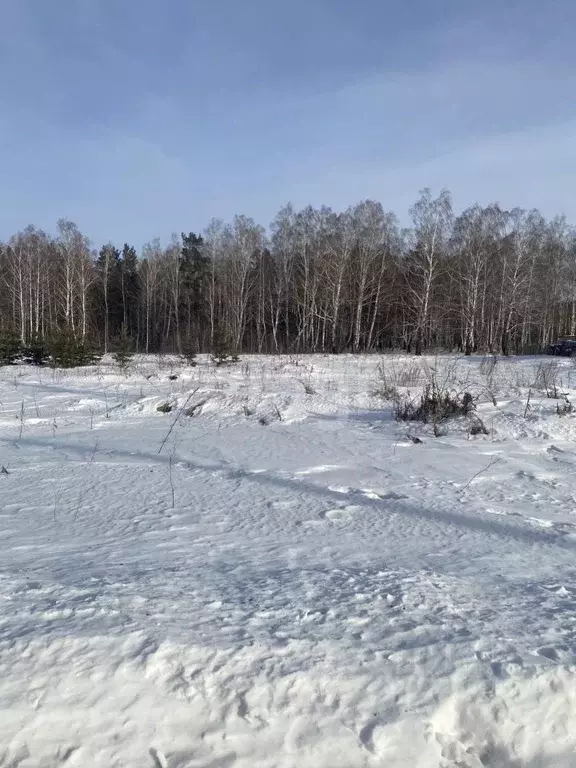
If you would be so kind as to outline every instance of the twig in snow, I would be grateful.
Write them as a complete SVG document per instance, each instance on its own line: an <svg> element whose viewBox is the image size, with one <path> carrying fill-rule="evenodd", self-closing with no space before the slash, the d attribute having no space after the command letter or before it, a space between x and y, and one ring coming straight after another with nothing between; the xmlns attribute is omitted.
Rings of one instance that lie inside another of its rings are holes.
<svg viewBox="0 0 576 768"><path fill-rule="evenodd" d="M169 480L171 491L171 502L172 500L171 508L174 509L175 507L175 492L173 480L172 475L172 471L174 451L173 451L169 458Z"/></svg>
<svg viewBox="0 0 576 768"><path fill-rule="evenodd" d="M477 477L490 469L494 465L500 462L500 457L496 457L491 459L487 466L481 469L473 475L470 479L458 492L461 493L466 490Z"/></svg>
<svg viewBox="0 0 576 768"><path fill-rule="evenodd" d="M407 438L414 444L422 444L423 442L421 439L414 435L408 434L407 433ZM395 447L396 449L396 445L395 443ZM396 444L398 441L397 439ZM394 451L395 453L395 448Z"/></svg>
<svg viewBox="0 0 576 768"><path fill-rule="evenodd" d="M83 500L83 495L82 491L79 492L76 508L73 516L72 523L76 523L80 510L81 505Z"/></svg>
<svg viewBox="0 0 576 768"><path fill-rule="evenodd" d="M33 391L33 399L37 418L40 418L40 413L36 397L36 388L34 387L32 393Z"/></svg>
<svg viewBox="0 0 576 768"><path fill-rule="evenodd" d="M531 389L529 389L528 394L527 401L524 413L524 418L527 418L527 416L530 406L531 395L532 393Z"/></svg>
<svg viewBox="0 0 576 768"><path fill-rule="evenodd" d="M53 522L56 523L57 521L57 507L59 503L62 494L62 490L60 488L57 493L56 485L53 481L52 484L54 493L53 516Z"/></svg>
<svg viewBox="0 0 576 768"><path fill-rule="evenodd" d="M24 400L22 400L20 412L20 422L19 439L23 438L22 437L24 427L25 409Z"/></svg>
<svg viewBox="0 0 576 768"><path fill-rule="evenodd" d="M184 412L188 404L194 395L198 392L199 386L190 393L183 405L178 411L167 433L161 443L158 453L159 454L161 453L173 430L180 417Z"/></svg>
<svg viewBox="0 0 576 768"><path fill-rule="evenodd" d="M98 482L88 488L80 491L77 502L72 521L74 523L76 523L85 495L87 494L89 495L92 491L96 489Z"/></svg>
<svg viewBox="0 0 576 768"><path fill-rule="evenodd" d="M87 464L90 465L93 463L98 447L99 439L96 439L92 452L88 461Z"/></svg>
<svg viewBox="0 0 576 768"><path fill-rule="evenodd" d="M295 379L300 382L304 388L306 395L313 395L318 394L314 388L311 383L311 373L306 381L302 378Z"/></svg>

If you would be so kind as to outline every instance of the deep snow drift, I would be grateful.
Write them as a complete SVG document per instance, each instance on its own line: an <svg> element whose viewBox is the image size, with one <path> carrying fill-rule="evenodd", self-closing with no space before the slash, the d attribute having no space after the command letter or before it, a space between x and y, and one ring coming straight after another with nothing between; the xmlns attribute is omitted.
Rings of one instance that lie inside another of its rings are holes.
<svg viewBox="0 0 576 768"><path fill-rule="evenodd" d="M406 766L412 768L543 768L576 766L576 414L557 415L564 400L545 397L553 375L558 394L576 392L576 367L564 360L553 374L537 370L542 358L499 360L495 368L478 358L322 357L247 357L233 367L216 369L204 359L192 370L171 359L138 358L126 377L112 363L70 373L18 366L0 369L0 637L0 767L49 768L62 765L89 768L345 768ZM437 438L429 426L394 422L388 384L417 393L432 368L447 385L467 389L480 398L478 413L490 434L470 435L471 419L461 418L443 425Z"/></svg>

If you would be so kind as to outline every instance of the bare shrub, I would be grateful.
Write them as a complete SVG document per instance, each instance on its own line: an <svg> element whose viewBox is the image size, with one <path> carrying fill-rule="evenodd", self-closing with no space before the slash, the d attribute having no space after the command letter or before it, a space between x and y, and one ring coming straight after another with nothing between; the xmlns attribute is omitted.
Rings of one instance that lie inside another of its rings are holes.
<svg viewBox="0 0 576 768"><path fill-rule="evenodd" d="M555 361L540 362L536 369L534 387L545 392L547 398L557 399L559 396L559 378L558 363Z"/></svg>
<svg viewBox="0 0 576 768"><path fill-rule="evenodd" d="M393 362L381 362L377 367L377 371L378 379L373 392L374 396L379 397L384 400L395 400L398 396L398 387L410 387L417 386L422 381L424 373L422 366L417 362L412 362L396 366Z"/></svg>
<svg viewBox="0 0 576 768"><path fill-rule="evenodd" d="M480 373L486 377L486 390L490 399L495 407L497 406L497 401L495 393L495 374L497 369L498 359L497 355L490 355L483 358L480 365Z"/></svg>
<svg viewBox="0 0 576 768"><path fill-rule="evenodd" d="M198 414L204 405L208 402L208 398L206 398L184 409L184 414L189 417L193 417Z"/></svg>
<svg viewBox="0 0 576 768"><path fill-rule="evenodd" d="M417 385L422 381L424 373L421 365L417 362L412 362L397 369L395 376L397 386L409 387Z"/></svg>
<svg viewBox="0 0 576 768"><path fill-rule="evenodd" d="M258 421L260 425L265 426L269 426L272 422L277 421L282 421L282 415L278 407L275 403L271 403L273 413L264 414L259 417Z"/></svg>
<svg viewBox="0 0 576 768"><path fill-rule="evenodd" d="M297 380L304 386L304 390L307 395L313 395L318 394L316 390L313 386L311 382L311 375L310 373L306 379L300 378Z"/></svg>
<svg viewBox="0 0 576 768"><path fill-rule="evenodd" d="M521 394L522 390L532 386L531 378L525 368L519 365L512 365L510 369L509 383L515 390L519 394Z"/></svg>
<svg viewBox="0 0 576 768"><path fill-rule="evenodd" d="M462 391L468 389L471 372L469 365L465 369L465 376L459 375L458 366L458 359L453 357L447 359L439 357L431 363L426 362L422 369L422 374L427 383L431 383L440 390L455 390Z"/></svg>
<svg viewBox="0 0 576 768"><path fill-rule="evenodd" d="M413 398L409 393L405 395L398 395L395 399L394 415L397 421L417 421L433 425L435 437L440 435L440 424L451 418L470 415L476 408L475 400L472 394L463 387L455 385L462 383L457 379L456 361L451 361L447 364L424 365L423 371L427 377L427 383L419 396Z"/></svg>
<svg viewBox="0 0 576 768"><path fill-rule="evenodd" d="M372 391L373 397L377 397L385 401L392 401L397 399L400 395L397 388L393 384L383 381Z"/></svg>
<svg viewBox="0 0 576 768"><path fill-rule="evenodd" d="M419 398L399 397L395 404L395 418L399 421L420 421L424 423L438 424L450 418L461 416L467 416L475 410L475 404L472 393L442 390L433 383L426 385L423 392Z"/></svg>
<svg viewBox="0 0 576 768"><path fill-rule="evenodd" d="M485 436L489 435L489 431L482 420L476 415L469 431L470 436L484 435Z"/></svg>
<svg viewBox="0 0 576 768"><path fill-rule="evenodd" d="M574 412L574 407L571 403L567 397L563 405L557 404L556 409L558 416L564 416L569 415Z"/></svg>
<svg viewBox="0 0 576 768"><path fill-rule="evenodd" d="M481 374L487 377L492 377L497 367L498 359L496 355L486 355L482 360L480 366L480 370Z"/></svg>
<svg viewBox="0 0 576 768"><path fill-rule="evenodd" d="M162 371L171 365L167 360L166 354L164 350L159 350L156 354L156 363L158 371Z"/></svg>

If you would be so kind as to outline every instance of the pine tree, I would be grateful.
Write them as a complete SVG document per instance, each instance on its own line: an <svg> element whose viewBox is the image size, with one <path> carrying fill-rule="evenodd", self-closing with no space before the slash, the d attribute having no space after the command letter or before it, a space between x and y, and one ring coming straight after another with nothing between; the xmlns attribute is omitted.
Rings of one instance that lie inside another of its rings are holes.
<svg viewBox="0 0 576 768"><path fill-rule="evenodd" d="M5 365L10 365L16 362L21 355L22 351L22 343L20 338L16 333L9 331L3 331L0 335L0 366Z"/></svg>
<svg viewBox="0 0 576 768"><path fill-rule="evenodd" d="M195 367L197 365L196 356L196 346L194 342L190 336L186 336L181 343L181 352L182 356L187 364L191 367Z"/></svg>
<svg viewBox="0 0 576 768"><path fill-rule="evenodd" d="M212 347L211 360L217 367L225 365L239 362L240 359L233 349L228 336L220 330L215 333L214 342Z"/></svg>
<svg viewBox="0 0 576 768"><path fill-rule="evenodd" d="M198 342L207 317L206 292L206 285L209 269L210 260L206 255L204 249L204 241L202 237L191 232L189 234L181 233L182 240L180 265L182 292L182 305L179 309L181 316L181 326L184 331L183 335L191 338L195 336Z"/></svg>
<svg viewBox="0 0 576 768"><path fill-rule="evenodd" d="M113 356L121 371L126 372L130 365L134 356L132 339L128 335L125 328L123 328L120 337L116 340Z"/></svg>
<svg viewBox="0 0 576 768"><path fill-rule="evenodd" d="M69 330L61 330L52 336L48 343L48 349L50 353L50 359L52 367L59 368L70 368L91 365L97 362L101 357L87 340L79 337Z"/></svg>
<svg viewBox="0 0 576 768"><path fill-rule="evenodd" d="M22 357L23 361L31 365L42 366L48 362L49 358L49 351L45 340L38 336L35 336L22 348Z"/></svg>
<svg viewBox="0 0 576 768"><path fill-rule="evenodd" d="M117 335L121 327L123 310L120 257L120 252L110 243L101 248L95 264L95 268L98 279L95 284L94 289L99 315L103 320L104 352L108 351L109 339Z"/></svg>
<svg viewBox="0 0 576 768"><path fill-rule="evenodd" d="M122 324L125 329L127 334L132 338L137 338L138 328L138 307L140 299L140 281L138 273L138 258L135 248L129 244L125 243L122 250L120 265L120 274L122 305Z"/></svg>

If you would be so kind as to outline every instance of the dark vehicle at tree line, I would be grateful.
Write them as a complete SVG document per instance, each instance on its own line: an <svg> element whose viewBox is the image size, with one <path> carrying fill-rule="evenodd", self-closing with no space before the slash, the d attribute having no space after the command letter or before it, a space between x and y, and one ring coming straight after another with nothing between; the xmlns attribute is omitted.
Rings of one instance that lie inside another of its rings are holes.
<svg viewBox="0 0 576 768"><path fill-rule="evenodd" d="M576 337L569 337L567 338L563 338L548 346L545 350L546 354L560 356L569 357L576 356Z"/></svg>

